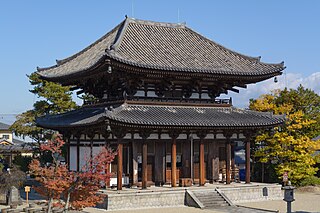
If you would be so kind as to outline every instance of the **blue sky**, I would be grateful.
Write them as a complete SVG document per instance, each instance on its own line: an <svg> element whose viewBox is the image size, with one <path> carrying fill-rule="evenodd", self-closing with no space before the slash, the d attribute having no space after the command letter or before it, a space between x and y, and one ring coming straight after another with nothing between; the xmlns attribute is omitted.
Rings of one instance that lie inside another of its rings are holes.
<svg viewBox="0 0 320 213"><path fill-rule="evenodd" d="M36 98L29 92L30 86L26 75L35 71L37 66L42 67L54 65L56 59L62 59L81 50L99 38L123 20L125 15L140 19L168 22L186 22L187 26L212 40L238 52L253 56L262 56L262 62L278 62L285 61L286 68L286 74L279 78L278 84L273 84L272 80L251 86L246 90L241 90L239 94L232 94L235 104L240 107L246 107L249 98L256 98L261 94L275 88L295 87L301 83L319 93L320 69L320 12L320 1L313 0L305 1L284 0L246 1L223 1L207 0L203 1L163 0L159 1L137 0L109 1L87 0L57 0L53 1L33 0L12 0L0 2L0 74L1 78L0 91L0 122L11 123L15 115L31 108Z"/></svg>

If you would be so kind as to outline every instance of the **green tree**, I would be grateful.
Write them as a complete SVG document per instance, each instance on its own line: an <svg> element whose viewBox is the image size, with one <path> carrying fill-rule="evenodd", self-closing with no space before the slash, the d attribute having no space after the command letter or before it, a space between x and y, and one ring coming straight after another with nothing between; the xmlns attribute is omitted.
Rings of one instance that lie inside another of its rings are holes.
<svg viewBox="0 0 320 213"><path fill-rule="evenodd" d="M51 139L52 131L44 129L40 127L36 126L35 121L36 117L38 117L49 114L56 114L66 112L73 109L77 107L76 103L72 99L72 93L70 90L70 86L63 86L57 83L47 81L40 78L38 74L33 73L28 77L31 85L35 87L29 91L37 96L39 100L35 102L32 109L25 112L17 116L17 119L10 128L17 136L21 136L23 137L28 136L39 144L46 139Z"/></svg>
<svg viewBox="0 0 320 213"><path fill-rule="evenodd" d="M274 128L273 132L263 132L258 136L256 138L256 149L254 155L261 163L273 164L278 177L281 178L284 172L288 172L289 179L293 184L297 184L302 180L311 177L316 173L317 169L315 166L316 162L316 157L314 153L319 143L311 140L311 138L320 133L319 121L320 107L320 97L312 91L304 88L300 85L296 90L288 89L274 91L270 94L263 95L255 100L250 100L250 109L254 110L286 115L286 121L284 126Z"/></svg>

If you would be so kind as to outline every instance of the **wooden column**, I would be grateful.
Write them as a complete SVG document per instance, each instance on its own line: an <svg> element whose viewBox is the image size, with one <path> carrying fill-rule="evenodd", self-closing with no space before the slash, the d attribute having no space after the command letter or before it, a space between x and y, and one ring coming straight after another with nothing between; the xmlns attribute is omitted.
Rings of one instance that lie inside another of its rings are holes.
<svg viewBox="0 0 320 213"><path fill-rule="evenodd" d="M107 131L103 131L103 134L102 134L105 140L105 148L108 149L109 149L109 141L108 139L110 135L110 132L106 130ZM110 163L106 163L105 170L106 173L110 173L111 172L110 169ZM110 187L110 179L108 179L105 184L106 184L106 188Z"/></svg>
<svg viewBox="0 0 320 213"><path fill-rule="evenodd" d="M123 165L123 158L122 160L123 154L123 149L122 138L118 138L117 141L118 145L117 150L118 151L117 154L117 190L122 190L122 181Z"/></svg>
<svg viewBox="0 0 320 213"><path fill-rule="evenodd" d="M203 138L200 138L199 156L199 184L200 186L204 186L205 182L205 175L204 170L205 172L204 157L204 143Z"/></svg>
<svg viewBox="0 0 320 213"><path fill-rule="evenodd" d="M123 138L126 134L125 130L119 127L111 127L111 130L112 128L114 134L117 138L117 190L122 190L122 182L123 164Z"/></svg>
<svg viewBox="0 0 320 213"><path fill-rule="evenodd" d="M172 140L171 158L171 183L172 187L176 187L176 170L177 172L176 167L176 137L173 137Z"/></svg>
<svg viewBox="0 0 320 213"><path fill-rule="evenodd" d="M137 144L138 142L134 140L132 142L132 160L133 176L133 185L138 185L138 149Z"/></svg>
<svg viewBox="0 0 320 213"><path fill-rule="evenodd" d="M90 138L90 160L93 161L93 140L94 136Z"/></svg>
<svg viewBox="0 0 320 213"><path fill-rule="evenodd" d="M77 171L80 171L80 142L81 134L80 134L76 136L77 138L77 156L76 163L77 169L76 167Z"/></svg>
<svg viewBox="0 0 320 213"><path fill-rule="evenodd" d="M232 175L231 175L234 182L236 181L235 178L235 144L232 143L231 146L231 165Z"/></svg>
<svg viewBox="0 0 320 213"><path fill-rule="evenodd" d="M146 139L143 139L142 150L142 189L146 189L147 187L147 144Z"/></svg>
<svg viewBox="0 0 320 213"><path fill-rule="evenodd" d="M197 134L200 139L199 146L199 186L204 186L205 182L205 165L204 154L205 156L204 149L204 138L205 138L207 133L204 131L200 131L202 132L198 132Z"/></svg>
<svg viewBox="0 0 320 213"><path fill-rule="evenodd" d="M66 150L67 148L66 152L67 150L66 155L66 162L68 170L70 170L70 136L69 136L67 137L66 138Z"/></svg>
<svg viewBox="0 0 320 213"><path fill-rule="evenodd" d="M158 186L162 186L165 181L165 156L166 158L165 152L166 146L165 142L161 141L161 131L158 135L158 139L155 143L155 151L156 149L155 156L154 165L155 181L155 185Z"/></svg>
<svg viewBox="0 0 320 213"><path fill-rule="evenodd" d="M140 132L140 138L141 136L143 141L142 148L142 189L147 189L147 160L148 154L147 143L147 139L150 135L151 132L146 130L144 130Z"/></svg>
<svg viewBox="0 0 320 213"><path fill-rule="evenodd" d="M172 139L171 146L171 185L172 187L176 187L177 186L176 181L177 183L176 171L177 173L176 162L176 156L177 158L176 151L176 140L180 133L174 130L170 132L169 135Z"/></svg>
<svg viewBox="0 0 320 213"><path fill-rule="evenodd" d="M246 146L245 149L245 157L246 165L245 167L246 177L245 181L248 185L250 182L250 136L251 135L247 134L244 136L246 137L245 146Z"/></svg>
<svg viewBox="0 0 320 213"><path fill-rule="evenodd" d="M230 177L231 171L230 173L231 167L230 169L231 153L231 141L230 143L231 134L225 134L226 140L226 184L230 184L231 180Z"/></svg>

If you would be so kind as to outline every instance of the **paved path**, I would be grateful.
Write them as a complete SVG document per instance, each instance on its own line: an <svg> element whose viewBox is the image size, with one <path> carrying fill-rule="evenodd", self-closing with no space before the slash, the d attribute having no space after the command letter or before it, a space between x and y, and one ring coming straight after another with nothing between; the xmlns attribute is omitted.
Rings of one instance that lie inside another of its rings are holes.
<svg viewBox="0 0 320 213"><path fill-rule="evenodd" d="M108 211L100 209L94 208L86 208L83 212L94 213L223 213L227 212L234 213L261 213L266 212L247 208L237 208L227 207L227 208L211 210L207 209L203 210L195 208L189 207L180 207L172 208L167 208L156 208L148 209L126 210ZM316 192L311 193L311 192L306 193L296 192L295 195L295 200L292 204L292 209L294 212L305 213L316 212L320 213L320 191ZM286 212L286 203L280 199L275 201L268 201L256 202L244 203L238 204L247 207L269 210L275 211L279 209L280 213ZM36 201L37 195L31 199L31 203L32 202ZM1 206L0 204L0 209L7 207L8 206Z"/></svg>
<svg viewBox="0 0 320 213"><path fill-rule="evenodd" d="M179 207L171 208L173 207L167 208L155 208L149 209L129 210L119 210L113 211L99 210L92 208L87 208L86 207L85 212L92 213L266 213L266 211L262 211L245 208L239 207L225 207L222 209L214 209L216 210L206 209L202 210L197 208L189 207Z"/></svg>
<svg viewBox="0 0 320 213"><path fill-rule="evenodd" d="M308 193L296 192L295 195L295 200L292 204L292 211L297 212L305 213L312 212L316 212L320 213L320 192ZM266 209L271 210L278 210L282 213L282 212L286 212L286 204L287 203L282 200L278 200L274 201L265 201L259 202L241 203L240 205L251 207Z"/></svg>

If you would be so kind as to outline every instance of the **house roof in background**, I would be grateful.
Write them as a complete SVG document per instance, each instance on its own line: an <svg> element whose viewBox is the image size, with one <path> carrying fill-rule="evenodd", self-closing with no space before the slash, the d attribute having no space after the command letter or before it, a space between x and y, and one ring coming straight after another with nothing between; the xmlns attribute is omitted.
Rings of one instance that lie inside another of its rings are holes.
<svg viewBox="0 0 320 213"><path fill-rule="evenodd" d="M10 125L3 123L0 122L0 130L9 130Z"/></svg>

